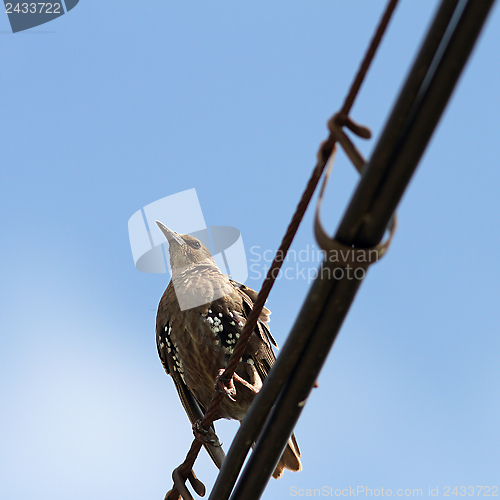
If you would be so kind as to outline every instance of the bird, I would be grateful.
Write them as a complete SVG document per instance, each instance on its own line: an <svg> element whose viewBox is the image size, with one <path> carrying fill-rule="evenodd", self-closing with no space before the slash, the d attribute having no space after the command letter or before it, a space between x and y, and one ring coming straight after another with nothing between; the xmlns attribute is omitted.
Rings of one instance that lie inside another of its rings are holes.
<svg viewBox="0 0 500 500"><path fill-rule="evenodd" d="M159 303L156 319L156 338L159 357L166 372L172 377L180 399L196 433L196 424L203 416L210 402L217 384L222 384L225 395L218 408L215 419L234 419L241 422L276 359L272 346L278 347L269 329L270 311L264 306L253 332L231 380L222 382L219 377L224 371L258 294L252 289L234 280L221 272L211 254L200 240L189 234L178 234L160 222L155 221L168 242L172 277ZM300 471L302 467L299 448L295 437L292 433L273 474L276 479L282 476L284 470ZM219 470L225 457L212 424L204 443L205 447Z"/></svg>

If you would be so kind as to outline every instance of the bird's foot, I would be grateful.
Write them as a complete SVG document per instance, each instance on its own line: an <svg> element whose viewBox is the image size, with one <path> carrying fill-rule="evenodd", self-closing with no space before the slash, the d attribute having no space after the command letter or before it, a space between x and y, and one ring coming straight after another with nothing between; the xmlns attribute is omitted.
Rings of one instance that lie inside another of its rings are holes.
<svg viewBox="0 0 500 500"><path fill-rule="evenodd" d="M241 377L235 373L233 376L234 380L235 380L243 385L249 389L256 394L258 394L259 390L259 389Z"/></svg>
<svg viewBox="0 0 500 500"><path fill-rule="evenodd" d="M215 386L216 390L223 393L232 401L236 401L234 397L236 394L236 389L234 385L234 381L232 376L229 380L228 378L221 376L225 373L225 369L219 369L218 375L216 379Z"/></svg>
<svg viewBox="0 0 500 500"><path fill-rule="evenodd" d="M201 420L198 420L192 425L193 433L196 439L204 443L214 446L220 446L213 437L210 437L210 432L201 426Z"/></svg>
<svg viewBox="0 0 500 500"><path fill-rule="evenodd" d="M236 394L236 389L234 383L235 380L256 394L259 392L259 388L256 387L249 382L238 375L239 374L234 373L230 380L222 376L225 370L220 368L218 376L216 380L216 389L226 394L227 397L233 401L235 401L234 397Z"/></svg>

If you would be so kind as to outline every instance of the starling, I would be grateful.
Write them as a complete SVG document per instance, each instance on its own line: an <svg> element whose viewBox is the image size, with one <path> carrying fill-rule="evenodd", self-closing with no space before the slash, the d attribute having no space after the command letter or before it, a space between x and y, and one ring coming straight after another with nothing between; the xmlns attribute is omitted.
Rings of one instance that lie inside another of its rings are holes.
<svg viewBox="0 0 500 500"><path fill-rule="evenodd" d="M221 384L226 395L220 403L215 419L235 419L241 422L276 359L271 344L278 347L268 327L270 311L264 308L231 380L224 383L218 378L225 368L257 297L255 291L231 279L220 271L208 249L194 236L176 234L160 222L156 221L169 243L169 249L172 278L159 303L156 321L156 337L159 356L166 372L171 375L184 408L193 425L202 417L213 395L216 384ZM301 470L300 452L293 433L273 474L278 479L286 468L295 472ZM225 457L212 426L204 444L215 464L220 468Z"/></svg>

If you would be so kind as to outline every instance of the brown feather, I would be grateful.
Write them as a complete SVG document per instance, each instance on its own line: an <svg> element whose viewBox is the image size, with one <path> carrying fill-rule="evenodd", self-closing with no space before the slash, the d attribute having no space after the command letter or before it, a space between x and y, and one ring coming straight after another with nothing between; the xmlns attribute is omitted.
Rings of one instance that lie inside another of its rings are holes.
<svg viewBox="0 0 500 500"><path fill-rule="evenodd" d="M214 386L220 370L225 368L257 297L256 292L221 273L207 249L194 237L187 235L178 235L160 225L170 243L169 248L173 276L159 303L156 323L158 352L165 370L173 379L184 408L192 424L201 418L214 392ZM264 307L243 355L234 372L257 390L261 389L263 383L276 359L272 346L278 347L268 328L270 311ZM225 397L218 407L216 418L236 419L241 422L255 397L256 393L236 380L234 401ZM280 477L284 469L301 470L300 453L294 434L292 434L273 476ZM219 469L225 456L217 441L216 446L206 445L207 450ZM196 306L186 309L181 306L187 302ZM212 435L216 440L215 428L211 428Z"/></svg>

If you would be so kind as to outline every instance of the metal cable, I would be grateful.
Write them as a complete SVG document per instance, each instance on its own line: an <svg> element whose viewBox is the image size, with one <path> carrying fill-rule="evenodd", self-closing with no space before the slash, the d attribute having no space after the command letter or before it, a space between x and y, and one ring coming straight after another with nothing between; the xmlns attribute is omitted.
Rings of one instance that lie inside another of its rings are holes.
<svg viewBox="0 0 500 500"><path fill-rule="evenodd" d="M463 0L458 11L450 0L444 0L438 12L369 163L363 169L363 175L337 233L335 239L345 244L363 248L372 246L380 240L393 214L426 147L495 0ZM257 500L261 495L308 397L363 279L350 279L345 275L339 279L324 278L339 264L325 261L322 265L276 364L254 403L267 402L272 392L271 382L275 379L285 380L286 384L272 403L273 407L253 452L231 496L231 500ZM252 405L238 434L243 434L246 421L258 417L258 409ZM385 161L380 161L380 155L385 155Z"/></svg>
<svg viewBox="0 0 500 500"><path fill-rule="evenodd" d="M318 155L318 161L314 169L303 194L271 265L253 307L224 372L220 378L231 379L238 363L245 350L282 265L316 188L335 145L335 140L330 133L330 138L323 142ZM389 22L398 0L389 0L385 11L381 19L362 62L350 88L340 112L340 121L345 120L352 106ZM186 500L191 500L191 495L179 483L189 479L192 485L196 478L190 477L191 471L202 445L202 440L195 438L184 461L174 472L174 486L166 495L165 500L178 500L181 491ZM199 426L203 429L208 430L216 415L218 407L224 396L222 392L216 391ZM229 497L230 489L224 498L216 489L218 481L210 498L222 499Z"/></svg>

